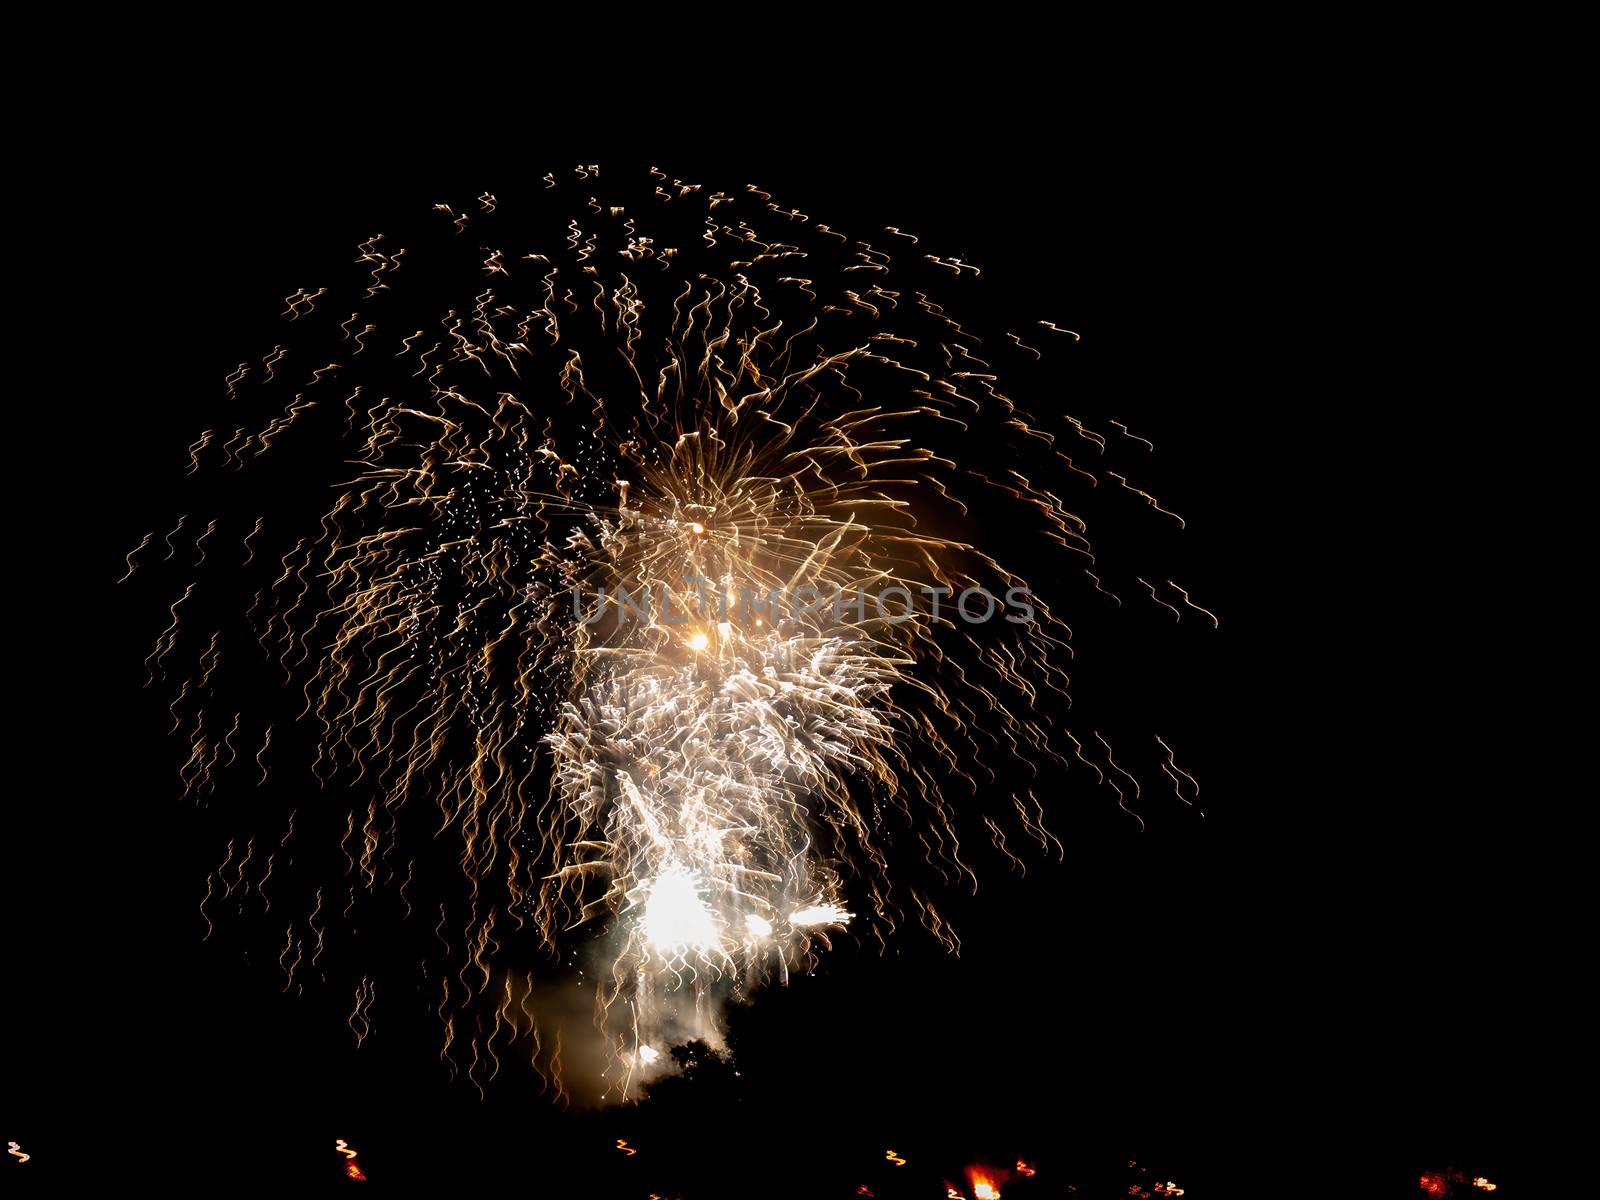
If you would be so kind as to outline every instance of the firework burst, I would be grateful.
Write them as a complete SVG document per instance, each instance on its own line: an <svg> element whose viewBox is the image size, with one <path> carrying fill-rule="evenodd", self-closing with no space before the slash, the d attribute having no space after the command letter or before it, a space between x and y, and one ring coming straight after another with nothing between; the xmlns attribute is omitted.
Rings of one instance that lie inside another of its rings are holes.
<svg viewBox="0 0 1600 1200"><path fill-rule="evenodd" d="M694 1037L720 1046L722 1006L767 980L809 966L840 930L883 943L909 919L956 948L939 889L977 887L965 840L980 837L1009 862L1064 852L1048 821L1061 789L1043 781L1069 769L1139 819L1142 785L1098 731L1063 723L1070 635L1062 614L1078 593L1121 605L1121 591L1213 624L1180 587L1105 578L1084 512L1096 490L1179 523L1117 467L1149 446L1119 426L1104 434L1063 413L1054 397L1037 416L1005 389L1072 351L1076 335L1049 322L980 340L936 299L978 273L893 229L872 243L828 227L751 186L723 193L664 174L612 181L591 166L544 179L527 198L440 204L416 228L359 242L353 267L285 297L281 340L227 375L222 418L189 448L193 502L171 532L155 532L129 556L128 573L176 583L168 624L147 661L152 685L167 689L187 792L215 812L226 855L205 883L204 921L247 920L277 949L284 988L354 987L350 1025L359 1041L372 1030L380 983L392 977L440 1016L445 1063L483 1085L516 1047L562 1092L573 1082L541 995L578 945L599 948L592 1021L604 1091L622 1097L669 1064L668 1048ZM1185 805L1198 791L1162 741L1136 749ZM1024 544L1041 591L986 546ZM898 881L910 855L938 882ZM1014 787L1019 761L1039 782Z"/></svg>

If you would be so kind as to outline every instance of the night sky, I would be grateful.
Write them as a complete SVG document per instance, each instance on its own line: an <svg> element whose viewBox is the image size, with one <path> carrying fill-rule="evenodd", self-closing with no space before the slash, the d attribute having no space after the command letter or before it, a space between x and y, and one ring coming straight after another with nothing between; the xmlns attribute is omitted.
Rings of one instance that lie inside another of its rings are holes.
<svg viewBox="0 0 1600 1200"><path fill-rule="evenodd" d="M282 159L167 150L148 165L159 186L108 177L87 206L69 264L80 308L117 317L90 360L61 363L56 402L26 454L76 461L52 474L45 502L59 574L27 595L59 634L31 647L44 691L20 696L13 758L50 757L13 781L12 807L43 808L37 834L11 839L26 951L7 960L13 1000L3 1132L35 1157L5 1172L167 1180L228 1194L234 1185L345 1186L335 1137L355 1148L371 1187L512 1182L534 1195L667 1196L939 1196L974 1163L1037 1166L1003 1195L1113 1196L1172 1179L1192 1198L1297 1193L1293 1179L1341 1180L1360 1161L1386 1180L1349 1194L1411 1195L1419 1171L1453 1167L1509 1179L1497 1131L1515 1088L1517 1054L1499 1029L1516 990L1497 960L1505 936L1471 866L1493 839L1480 819L1444 828L1428 786L1375 761L1370 790L1349 795L1328 757L1382 759L1356 687L1329 650L1331 615L1305 587L1309 538L1292 489L1337 457L1359 485L1362 438L1335 410L1327 366L1285 335L1280 261L1258 244L1261 231L1312 238L1283 219L1284 194L1258 161L1186 140L1116 157L1058 144L934 151L893 143L840 155L819 136L782 153L734 147L643 160L713 187L751 183L847 232L903 227L937 250L981 265L993 329L1048 318L1082 333L1081 350L1058 370L1064 406L1090 423L1119 419L1156 444L1146 484L1189 522L1182 534L1150 534L1153 553L1222 623L1173 622L1155 609L1083 616L1073 696L1114 725L1160 731L1201 786L1200 812L1152 795L1143 831L1106 796L1062 779L1052 818L1066 861L1030 858L1025 879L988 865L976 896L950 895L960 957L910 926L881 955L875 941L839 936L816 972L732 1012L730 1061L702 1055L642 1104L593 1113L558 1112L532 1074L505 1069L484 1097L441 1067L437 1021L392 1006L359 1050L347 1025L348 997L282 994L279 969L225 925L207 942L196 905L214 861L212 827L178 792L179 748L140 665L165 621L160 595L113 587L127 551L180 507L187 445L214 420L224 374L277 337L279 302L391 218L484 190L507 192L581 159L617 170L639 158L544 149L536 136L489 160L457 154ZM1330 575L1355 570L1349 545L1316 546Z"/></svg>

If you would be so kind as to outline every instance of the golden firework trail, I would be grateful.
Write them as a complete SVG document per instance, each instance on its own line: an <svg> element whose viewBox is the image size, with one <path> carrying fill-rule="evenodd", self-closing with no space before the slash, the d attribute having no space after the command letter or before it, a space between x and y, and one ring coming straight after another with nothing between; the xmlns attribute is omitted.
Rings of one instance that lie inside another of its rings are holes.
<svg viewBox="0 0 1600 1200"><path fill-rule="evenodd" d="M568 1094L562 1047L580 1040L549 1015L540 965L576 969L575 947L588 944L595 1073L613 1098L671 1068L670 1047L695 1038L720 1046L722 1005L814 961L840 931L884 942L910 918L958 949L942 894L978 888L976 840L1022 871L1026 855L1066 852L1048 824L1070 778L1140 818L1141 784L1098 729L1065 724L1070 603L1125 601L1216 619L1181 587L1100 564L1084 506L1122 504L1182 524L1125 473L1151 446L1115 421L1104 433L1065 413L1051 367L1074 353L1080 335L1048 321L984 340L957 321L953 305L981 272L890 227L875 245L782 206L755 186L721 192L662 173L614 182L587 166L545 178L525 203L489 194L436 206L415 229L361 240L350 268L284 296L281 341L228 373L218 421L188 447L193 498L171 532L152 531L127 557L127 575L171 584L149 679L171 693L186 791L203 805L224 796L245 815L206 885L201 917L257 921L290 987L339 986L358 1043L375 1028L378 970L402 970L443 1027L442 1060L483 1086L511 1051L532 1060L558 1095ZM1128 750L1191 806L1198 790L1164 741ZM897 884L894 863L912 854L928 878Z"/></svg>

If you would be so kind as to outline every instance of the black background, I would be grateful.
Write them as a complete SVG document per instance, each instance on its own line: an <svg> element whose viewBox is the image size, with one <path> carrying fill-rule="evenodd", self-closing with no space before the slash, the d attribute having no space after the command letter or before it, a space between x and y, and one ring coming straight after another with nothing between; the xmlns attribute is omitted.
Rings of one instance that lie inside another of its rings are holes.
<svg viewBox="0 0 1600 1200"><path fill-rule="evenodd" d="M356 1146L372 1182L587 1181L598 1195L851 1195L859 1182L897 1196L882 1151L892 1145L932 1180L977 1159L1038 1161L1038 1189L1120 1187L1130 1158L1206 1197L1295 1168L1336 1180L1350 1156L1382 1157L1399 1181L1452 1160L1493 1177L1520 1067L1507 1023L1517 985L1480 863L1493 837L1470 802L1443 824L1435 786L1398 767L1362 707L1386 682L1340 654L1341 616L1316 581L1361 570L1356 540L1330 543L1302 508L1336 503L1320 481L1358 476L1363 433L1335 417L1337 338L1307 337L1285 279L1326 269L1316 227L1292 216L1303 180L1285 178L1266 149L1210 135L1147 136L1110 154L1068 132L988 144L877 140L844 153L820 130L765 149L661 146L650 156L548 148L535 134L487 156L449 150L216 153L197 142L110 164L77 223L85 236L62 251L76 329L19 469L38 479L41 576L20 650L43 687L19 718L20 755L49 762L15 782L41 826L17 826L18 919L37 934L7 965L22 1006L6 1110L36 1158L21 1170L295 1185L341 1184L335 1136ZM1203 789L1204 821L1169 812L1143 832L1122 819L1085 817L1062 864L987 886L961 918L961 958L911 938L887 959L866 946L835 950L817 973L735 1015L738 1080L707 1078L636 1109L563 1117L515 1085L489 1094L446 1084L428 1039L380 1033L358 1052L340 1014L288 999L224 943L200 943L196 906L206 870L140 664L157 629L113 587L127 549L168 517L175 481L231 366L270 335L281 300L393 214L527 181L578 161L649 163L712 186L755 184L847 231L903 226L937 251L981 264L1020 317L1048 317L1084 335L1071 383L1087 418L1117 417L1156 443L1156 493L1188 519L1172 574L1223 621L1150 652L1136 623L1122 643L1093 648L1108 676L1122 669ZM1371 765L1361 791L1346 783L1353 758Z"/></svg>

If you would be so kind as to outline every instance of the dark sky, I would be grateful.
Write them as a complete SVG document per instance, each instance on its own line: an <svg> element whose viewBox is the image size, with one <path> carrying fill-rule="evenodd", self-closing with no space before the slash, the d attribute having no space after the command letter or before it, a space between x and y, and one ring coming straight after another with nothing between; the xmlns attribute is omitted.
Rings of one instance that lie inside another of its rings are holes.
<svg viewBox="0 0 1600 1200"><path fill-rule="evenodd" d="M12 790L66 819L23 847L49 969L12 959L8 973L31 993L17 1026L26 1087L7 1097L6 1115L37 1138L37 1168L95 1144L98 1167L190 1177L339 1181L331 1139L348 1138L373 1179L611 1178L596 1195L849 1195L846 1179L899 1195L881 1160L887 1146L951 1181L968 1161L1038 1160L1045 1178L1119 1187L1130 1157L1203 1196L1303 1153L1322 1170L1345 1154L1458 1155L1505 1105L1515 1055L1491 1031L1511 984L1482 962L1494 900L1474 891L1470 862L1488 836L1477 824L1435 835L1433 800L1403 809L1417 782L1379 771L1368 795L1340 794L1326 756L1382 756L1362 733L1361 691L1326 659L1331 615L1302 587L1306 536L1288 487L1361 443L1336 417L1306 418L1329 401L1325 367L1285 340L1279 264L1258 245L1262 229L1308 238L1283 220L1283 191L1257 161L1193 142L1111 157L1060 136L1019 147L878 145L840 155L821 137L762 155L747 145L652 158L670 173L716 186L752 183L844 230L898 225L992 273L994 293L1022 317L1051 318L1084 334L1065 402L1088 419L1121 418L1158 445L1161 490L1188 519L1173 574L1223 619L1215 635L1173 638L1135 621L1079 649L1106 705L1147 707L1203 787L1205 819L1161 805L1145 829L1094 807L1072 818L1065 863L1033 863L1025 880L989 873L976 899L953 902L964 944L959 959L910 930L888 956L844 938L813 977L766 991L734 1017L735 1059L628 1111L561 1116L516 1078L480 1097L438 1068L436 1027L399 1020L356 1051L340 1003L280 995L276 976L225 935L202 945L196 909L212 850L178 792L159 706L141 687L152 609L112 589L125 551L166 518L190 440L207 424L228 367L272 338L277 302L395 212L505 187L578 160L528 142L489 159L455 155L158 155L140 188L111 178L89 200L70 263L78 305L111 327L85 368L63 362L48 438L28 452L92 464L47 471L63 583L38 589L46 620L74 614L39 665L56 700L22 717L23 753L50 756ZM1378 849L1382 869L1339 865L1351 843ZM1347 547L1327 546L1328 571L1352 570Z"/></svg>

